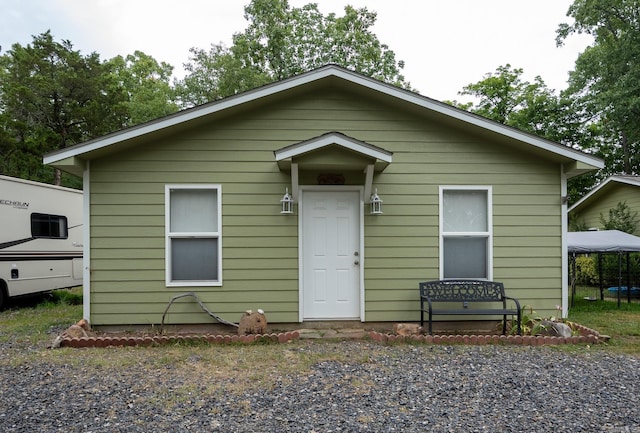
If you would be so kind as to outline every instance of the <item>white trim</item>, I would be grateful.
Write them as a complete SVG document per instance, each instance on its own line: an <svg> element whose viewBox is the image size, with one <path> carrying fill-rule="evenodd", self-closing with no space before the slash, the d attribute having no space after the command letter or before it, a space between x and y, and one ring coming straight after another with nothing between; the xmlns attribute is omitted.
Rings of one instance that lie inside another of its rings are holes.
<svg viewBox="0 0 640 433"><path fill-rule="evenodd" d="M640 177L637 179L630 179L629 177L619 176L613 175L615 176L611 176L602 182L590 191L583 197L569 208L567 212L572 212L573 210L581 205L591 197L606 186L613 182L616 182L629 185L634 186L640 187Z"/></svg>
<svg viewBox="0 0 640 433"><path fill-rule="evenodd" d="M107 136L45 155L43 159L44 164L50 164L138 137L210 115L329 77L334 77L398 99L417 106L514 139L561 156L600 168L604 167L603 160L571 148L515 129L443 103L400 88L359 74L334 65L329 65L303 74L214 102L180 112L139 126L126 129Z"/></svg>
<svg viewBox="0 0 640 433"><path fill-rule="evenodd" d="M374 172L374 165L369 163L365 169L365 180L364 199L367 203L371 203L372 187L372 183Z"/></svg>
<svg viewBox="0 0 640 433"><path fill-rule="evenodd" d="M381 149L377 149L372 146L358 140L351 138L339 133L332 132L285 148L274 151L276 162L287 159L331 145L337 145L364 155L381 160L388 163L392 163L392 154Z"/></svg>
<svg viewBox="0 0 640 433"><path fill-rule="evenodd" d="M296 163L292 163L291 166L291 177L292 191L291 195L294 202L297 200L299 193L299 175L298 164Z"/></svg>
<svg viewBox="0 0 640 433"><path fill-rule="evenodd" d="M493 211L492 197L493 195L491 185L440 185L439 190L439 278L444 280L444 237L462 236L487 237L487 280L493 280ZM444 216L443 195L446 190L453 190L468 191L472 190L487 191L487 232L479 233L481 232L457 232L454 234L448 234L443 231Z"/></svg>
<svg viewBox="0 0 640 433"><path fill-rule="evenodd" d="M568 270L568 241L567 237L568 227L568 206L565 200L561 200L561 276L562 280L561 285L561 298L562 318L566 318L568 315L568 306L569 292L568 281L569 277ZM567 197L567 177L564 172L563 166L561 164L560 169L561 197Z"/></svg>
<svg viewBox="0 0 640 433"><path fill-rule="evenodd" d="M365 265L364 242L364 206L363 187L359 185L325 185L300 185L298 207L298 250L299 254L298 265L299 285L298 283L299 301L299 317L298 319L301 324L304 320L304 284L303 229L303 216L304 208L303 204L305 191L355 191L359 193L360 212L359 219L359 281L360 289L359 293L360 297L360 321L365 323L365 294L364 271Z"/></svg>
<svg viewBox="0 0 640 433"><path fill-rule="evenodd" d="M165 184L165 283L166 287L211 287L222 286L223 281L222 256L222 209L221 205L222 201L222 185L218 184ZM190 190L197 189L217 190L217 205L218 227L217 232L205 233L199 233L201 232L173 234L170 231L170 193L172 189ZM218 252L217 256L218 262L218 280L183 280L175 281L171 280L171 239L177 237L189 237L214 238L218 240Z"/></svg>
<svg viewBox="0 0 640 433"><path fill-rule="evenodd" d="M91 270L90 266L91 260L91 237L90 190L90 161L87 161L85 169L83 173L83 318L91 324Z"/></svg>

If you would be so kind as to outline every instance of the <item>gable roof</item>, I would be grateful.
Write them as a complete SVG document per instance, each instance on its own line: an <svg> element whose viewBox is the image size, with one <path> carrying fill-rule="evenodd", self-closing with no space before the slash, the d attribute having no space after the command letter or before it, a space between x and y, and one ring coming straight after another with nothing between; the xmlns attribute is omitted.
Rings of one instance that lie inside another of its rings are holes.
<svg viewBox="0 0 640 433"><path fill-rule="evenodd" d="M45 164L49 164L68 172L81 175L85 166L85 161L148 140L166 131L170 128L174 131L215 118L222 115L301 93L314 87L331 86L342 87L371 96L377 97L392 105L399 105L406 109L432 117L443 123L450 123L458 127L468 127L495 140L502 140L517 146L522 145L528 150L542 155L564 165L564 172L570 177L603 167L604 163L601 159L560 144L493 121L407 90L373 79L335 65L328 65L312 71L216 101L189 109L139 125L118 131L96 139L47 154L43 160Z"/></svg>
<svg viewBox="0 0 640 433"><path fill-rule="evenodd" d="M381 148L338 132L333 131L280 149L274 151L275 160L282 167L287 162L290 164L291 159L313 151L334 145L346 149L350 150L380 162L383 168L392 162L392 157L393 153Z"/></svg>
<svg viewBox="0 0 640 433"><path fill-rule="evenodd" d="M600 195L604 194L613 187L619 184L623 184L640 187L640 176L626 175L613 175L602 182L569 208L568 212L574 211L574 209L579 208L591 201L597 199Z"/></svg>

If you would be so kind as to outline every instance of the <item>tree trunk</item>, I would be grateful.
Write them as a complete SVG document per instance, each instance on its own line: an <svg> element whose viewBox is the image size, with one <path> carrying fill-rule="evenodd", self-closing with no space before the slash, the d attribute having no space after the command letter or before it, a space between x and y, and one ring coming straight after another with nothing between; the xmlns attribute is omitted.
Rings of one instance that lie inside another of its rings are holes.
<svg viewBox="0 0 640 433"><path fill-rule="evenodd" d="M631 174L631 165L629 147L628 141L626 133L622 130L621 136L622 140L623 160L623 174Z"/></svg>
<svg viewBox="0 0 640 433"><path fill-rule="evenodd" d="M61 186L61 172L58 168L54 169L54 185Z"/></svg>

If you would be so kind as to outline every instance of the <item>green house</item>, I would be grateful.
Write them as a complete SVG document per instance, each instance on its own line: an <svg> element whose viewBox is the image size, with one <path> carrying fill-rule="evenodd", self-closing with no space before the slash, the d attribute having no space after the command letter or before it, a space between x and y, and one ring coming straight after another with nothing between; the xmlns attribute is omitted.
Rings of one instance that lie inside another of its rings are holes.
<svg viewBox="0 0 640 433"><path fill-rule="evenodd" d="M83 176L85 196L85 256L84 315L93 325L158 324L171 296L193 291L215 314L235 322L244 310L262 308L271 323L350 320L362 322L419 321L418 281L448 278L475 278L503 281L508 294L543 314L557 314L557 305L567 311L566 179L604 166L597 158L336 66L326 67L172 115L47 155L44 163ZM187 298L172 305L167 321L174 324L216 323Z"/></svg>
<svg viewBox="0 0 640 433"><path fill-rule="evenodd" d="M640 215L640 176L626 175L616 175L608 178L595 187L581 199L569 208L569 217L574 219L580 224L585 226L591 230L600 230L604 229L601 219L601 215L607 221L609 217L609 211L616 208L619 203L625 203L631 213ZM640 237L640 223L633 234Z"/></svg>

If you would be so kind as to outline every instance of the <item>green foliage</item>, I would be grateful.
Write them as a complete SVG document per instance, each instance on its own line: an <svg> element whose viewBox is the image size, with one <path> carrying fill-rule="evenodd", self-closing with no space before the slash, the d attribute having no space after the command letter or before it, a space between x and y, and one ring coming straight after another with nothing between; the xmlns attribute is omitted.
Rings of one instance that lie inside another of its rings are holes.
<svg viewBox="0 0 640 433"><path fill-rule="evenodd" d="M637 218L638 212L632 213L630 208L627 206L626 201L617 203L616 207L609 210L608 220L600 212L600 221L605 230L619 230L631 234L635 232L637 227L638 222Z"/></svg>
<svg viewBox="0 0 640 433"><path fill-rule="evenodd" d="M576 257L576 264L575 275L577 286L589 286L598 288L602 279L603 288L614 286L618 286L622 277L622 285L626 286L628 281L634 287L640 280L640 253L629 253L627 262L627 254L609 253L603 253L601 254L581 255Z"/></svg>
<svg viewBox="0 0 640 433"><path fill-rule="evenodd" d="M118 56L105 63L114 81L115 87L126 93L120 106L125 116L125 126L131 126L176 112L179 108L175 102L176 98L171 83L173 67L165 62L158 62L152 57L140 51L135 51L134 54L124 57Z"/></svg>
<svg viewBox="0 0 640 433"><path fill-rule="evenodd" d="M234 34L232 46L212 45L208 51L192 47L190 62L184 66L188 75L175 86L183 107L192 106L235 94L271 82L284 79L331 63L345 67L374 78L405 88L411 87L400 72L405 63L396 60L395 53L379 40L371 30L376 21L376 13L364 8L357 9L346 5L344 17L331 13L325 16L318 9L317 3L310 3L299 8L290 6L287 0L253 0L245 9L245 17L250 24L244 31Z"/></svg>
<svg viewBox="0 0 640 433"><path fill-rule="evenodd" d="M78 287L71 289L61 289L51 292L51 300L53 304L58 305L82 305L83 301L82 291L82 287Z"/></svg>
<svg viewBox="0 0 640 433"><path fill-rule="evenodd" d="M195 106L209 102L269 83L271 80L268 74L248 66L229 49L219 44L215 44L207 51L197 48L191 48L190 62L184 65L187 73L184 79L178 82L175 89L179 103L183 107Z"/></svg>
<svg viewBox="0 0 640 433"><path fill-rule="evenodd" d="M599 172L595 172L586 174L569 179L567 185L567 196L569 205L572 205L578 201L588 193L598 182L602 180L604 172L602 170ZM575 229L572 231L583 231L588 229L585 225L583 229ZM575 220L577 224L579 222Z"/></svg>
<svg viewBox="0 0 640 433"><path fill-rule="evenodd" d="M81 179L58 172L42 164L43 155L108 133L177 111L174 93L170 83L172 67L138 51L124 58L120 56L103 63L95 52L85 56L74 49L70 41L55 41L49 31L34 37L32 43L25 46L16 44L0 58L0 173L16 177L80 188Z"/></svg>
<svg viewBox="0 0 640 433"><path fill-rule="evenodd" d="M598 262L596 268L602 278L604 287L619 286L619 278L622 277L622 285L626 285L628 279L632 285L636 282L640 281L640 253L629 253L628 270L627 265L626 253L620 257L619 254L612 253L610 254L602 254L601 258Z"/></svg>
<svg viewBox="0 0 640 433"><path fill-rule="evenodd" d="M577 284L586 285L594 285L598 283L599 279L599 275L596 261L593 256L577 256L575 259L576 270L576 274L575 276Z"/></svg>
<svg viewBox="0 0 640 433"><path fill-rule="evenodd" d="M521 309L521 329L522 335L533 335L533 331L539 329L539 322L544 319L536 312L535 312L531 306L523 306ZM510 330L511 335L517 335L517 323L515 319L511 322Z"/></svg>
<svg viewBox="0 0 640 433"><path fill-rule="evenodd" d="M541 316L530 306L523 306L521 309L521 329L522 335L539 335L547 329L546 325L542 323L546 321L551 322L562 322L571 328L573 333L575 330L575 324L571 322L562 320L559 313L559 317L551 317L545 318ZM510 322L509 334L513 335L517 335L517 322L515 319Z"/></svg>
<svg viewBox="0 0 640 433"><path fill-rule="evenodd" d="M43 155L112 131L122 126L123 114L113 108L121 99L121 94L110 86L108 73L95 52L85 56L74 50L70 41L55 42L50 31L34 37L33 42L25 46L16 43L0 60L0 96L3 112L0 120L3 140L0 146L0 172L12 176L60 184L60 173L42 165Z"/></svg>
<svg viewBox="0 0 640 433"><path fill-rule="evenodd" d="M637 173L640 169L640 123L637 119L640 115L640 16L638 0L575 0L566 14L575 20L573 24L561 24L557 31L557 42L559 46L573 33L586 33L594 36L594 44L581 53L576 61L575 69L570 75L570 85L568 91L574 95L592 116L600 126L602 141L600 148L601 154L607 161L607 172L612 173Z"/></svg>
<svg viewBox="0 0 640 433"><path fill-rule="evenodd" d="M495 121L554 140L564 142L571 145L578 145L578 132L581 127L572 107L572 100L556 95L554 91L548 88L540 76L536 76L533 83L522 80L523 69L513 68L508 64L498 67L495 72L486 74L482 80L465 86L459 94L472 96L479 102L467 104L459 104L454 102L454 105Z"/></svg>
<svg viewBox="0 0 640 433"><path fill-rule="evenodd" d="M587 151L594 151L597 147L599 137L590 123L584 121L589 115L584 108L577 105L576 100L571 94L562 93L557 96L554 90L548 88L540 76L536 76L533 82L522 81L523 69L513 68L509 64L498 67L495 72L486 74L482 80L465 86L459 94L471 96L478 102L460 103L454 101L449 103L455 106L509 126L564 144L571 148ZM591 176L582 176L576 179L570 179L568 186L568 198L570 203L577 201L597 182L598 178Z"/></svg>
<svg viewBox="0 0 640 433"><path fill-rule="evenodd" d="M588 227L584 220L580 219L581 218L579 214L575 213L571 213L569 216L569 220L568 225L569 231L573 232L586 231L588 230Z"/></svg>

